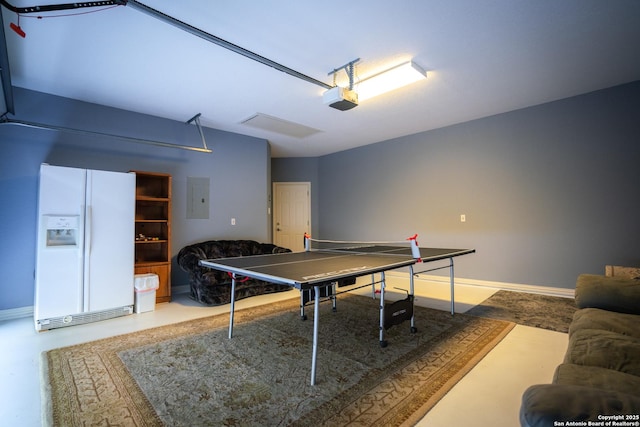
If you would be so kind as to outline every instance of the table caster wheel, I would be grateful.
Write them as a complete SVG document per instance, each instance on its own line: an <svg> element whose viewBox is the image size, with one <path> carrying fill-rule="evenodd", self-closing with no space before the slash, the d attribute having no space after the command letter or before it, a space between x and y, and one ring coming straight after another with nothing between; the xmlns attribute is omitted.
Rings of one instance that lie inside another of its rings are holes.
<svg viewBox="0 0 640 427"><path fill-rule="evenodd" d="M301 315L301 320L304 321L308 320L307 319L307 315L306 314L302 316Z"/></svg>
<svg viewBox="0 0 640 427"><path fill-rule="evenodd" d="M388 344L389 343L385 340L381 341L380 340L380 344L381 348L386 348Z"/></svg>
<svg viewBox="0 0 640 427"><path fill-rule="evenodd" d="M410 330L410 332L414 334L417 333L418 330L417 327L411 327Z"/></svg>

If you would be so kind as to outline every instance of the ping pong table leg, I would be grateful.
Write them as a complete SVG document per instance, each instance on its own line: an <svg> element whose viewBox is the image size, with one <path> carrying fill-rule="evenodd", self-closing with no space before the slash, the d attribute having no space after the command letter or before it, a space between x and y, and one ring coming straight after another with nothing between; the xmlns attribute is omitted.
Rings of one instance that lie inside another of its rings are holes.
<svg viewBox="0 0 640 427"><path fill-rule="evenodd" d="M410 277L410 287L409 296L411 297L411 301L412 305L415 305L414 290L414 271L413 266L409 266L410 272L409 270ZM415 310L412 310L412 316L410 320L410 331L411 333L415 333L417 332L417 328L415 326Z"/></svg>
<svg viewBox="0 0 640 427"><path fill-rule="evenodd" d="M383 338L385 338L384 331L384 308L385 302L384 304L385 289L386 285L385 284L385 272L381 272L380 289L380 317L379 332L379 336L380 346L383 348L387 346L387 341Z"/></svg>
<svg viewBox="0 0 640 427"><path fill-rule="evenodd" d="M371 277L372 293L372 298L374 299L376 298L375 279L375 273L373 273L372 275L371 273Z"/></svg>
<svg viewBox="0 0 640 427"><path fill-rule="evenodd" d="M230 303L230 314L229 327L228 338L232 339L234 318L235 300L236 275L232 273L231 293L230 298L231 296Z"/></svg>
<svg viewBox="0 0 640 427"><path fill-rule="evenodd" d="M300 293L300 312L301 320L307 320L307 317L305 313L305 306L304 293L306 292L310 292L307 290L302 290L301 288Z"/></svg>
<svg viewBox="0 0 640 427"><path fill-rule="evenodd" d="M318 337L319 315L320 291L320 287L316 285L314 288L315 292L314 309L314 315L313 338L312 355L311 378L311 386L314 386L316 381L317 348Z"/></svg>
<svg viewBox="0 0 640 427"><path fill-rule="evenodd" d="M454 264L453 257L452 257L448 260L450 260L450 280L451 302L451 315L453 316L455 312L454 293Z"/></svg>
<svg viewBox="0 0 640 427"><path fill-rule="evenodd" d="M337 287L337 283L339 282L332 282L330 286L329 287L331 295L330 297L332 301L332 311L335 312L337 311L337 293L336 295Z"/></svg>

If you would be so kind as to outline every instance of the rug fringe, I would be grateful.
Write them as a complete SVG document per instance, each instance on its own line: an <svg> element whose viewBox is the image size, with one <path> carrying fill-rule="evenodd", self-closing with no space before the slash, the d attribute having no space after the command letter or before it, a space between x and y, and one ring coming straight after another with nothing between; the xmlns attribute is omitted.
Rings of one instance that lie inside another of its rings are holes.
<svg viewBox="0 0 640 427"><path fill-rule="evenodd" d="M40 401L41 399L41 420L42 426L47 426L45 427L53 426L53 415L52 403L50 398L51 394L51 384L49 380L49 371L46 351L40 353L39 362L39 366L41 390Z"/></svg>

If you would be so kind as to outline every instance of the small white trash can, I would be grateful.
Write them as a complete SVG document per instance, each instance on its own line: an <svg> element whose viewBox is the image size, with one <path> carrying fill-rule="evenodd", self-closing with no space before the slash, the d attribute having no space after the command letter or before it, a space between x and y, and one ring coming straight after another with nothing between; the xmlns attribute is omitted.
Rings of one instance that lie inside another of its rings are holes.
<svg viewBox="0 0 640 427"><path fill-rule="evenodd" d="M155 310L156 291L159 287L159 280L158 275L151 273L147 273L145 274L136 274L134 278L135 304L134 309L135 313L141 313Z"/></svg>

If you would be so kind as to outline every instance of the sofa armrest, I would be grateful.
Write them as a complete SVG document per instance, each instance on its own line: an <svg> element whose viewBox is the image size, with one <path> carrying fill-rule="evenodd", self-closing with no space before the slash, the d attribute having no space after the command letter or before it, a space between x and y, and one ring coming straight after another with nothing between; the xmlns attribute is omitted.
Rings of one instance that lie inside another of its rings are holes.
<svg viewBox="0 0 640 427"><path fill-rule="evenodd" d="M623 393L582 386L557 384L544 384L529 387L523 394L520 412L520 423L522 427L540 427L555 426L554 422L581 421L603 421L600 417L608 415L636 415L640 413L640 397Z"/></svg>
<svg viewBox="0 0 640 427"><path fill-rule="evenodd" d="M211 246L203 245L192 245L183 248L178 254L177 258L177 262L181 269L188 273L191 281L202 282L206 282L210 285L214 285L227 283L231 281L226 272L221 271L201 266L199 261L219 257L220 254L212 250Z"/></svg>
<svg viewBox="0 0 640 427"><path fill-rule="evenodd" d="M575 293L575 300L578 308L596 308L623 313L640 314L640 280L604 276L587 274L583 274L578 277Z"/></svg>
<svg viewBox="0 0 640 427"><path fill-rule="evenodd" d="M200 268L199 261L203 259L207 259L206 254L200 249L196 245L184 247L180 250L177 256L177 262L180 267L186 272L191 272L196 270Z"/></svg>

